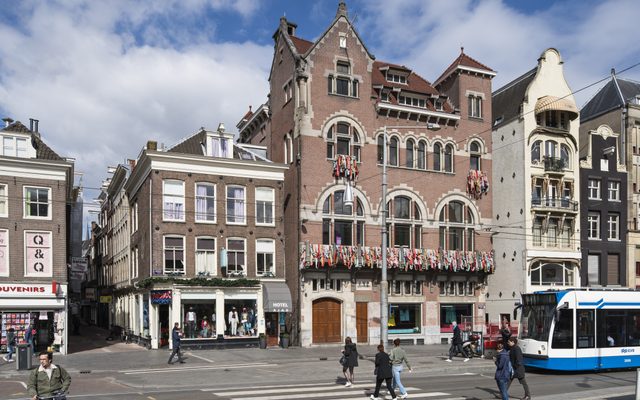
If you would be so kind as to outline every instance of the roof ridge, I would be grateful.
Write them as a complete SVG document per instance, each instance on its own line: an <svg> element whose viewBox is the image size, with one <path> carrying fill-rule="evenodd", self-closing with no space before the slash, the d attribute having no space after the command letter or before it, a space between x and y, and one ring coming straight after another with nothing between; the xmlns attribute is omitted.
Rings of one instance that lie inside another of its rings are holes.
<svg viewBox="0 0 640 400"><path fill-rule="evenodd" d="M529 77L537 71L537 66L526 72L520 76L509 82L497 89L492 93L492 97L498 95L519 83L520 82Z"/></svg>

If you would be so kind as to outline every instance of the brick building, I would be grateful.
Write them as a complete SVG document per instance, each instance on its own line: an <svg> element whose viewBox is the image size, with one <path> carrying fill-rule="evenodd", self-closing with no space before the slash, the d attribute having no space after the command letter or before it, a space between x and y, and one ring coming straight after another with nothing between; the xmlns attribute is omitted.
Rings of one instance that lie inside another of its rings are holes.
<svg viewBox="0 0 640 400"><path fill-rule="evenodd" d="M274 36L274 55L270 76L269 102L250 112L239 122L240 142L266 145L272 160L290 165L283 186L287 277L293 293L294 312L288 328L295 342L305 345L343 342L348 335L363 344L379 342L381 236L383 151L386 146L388 175L387 204L389 287L389 336L421 343L439 343L450 336L451 321L465 322L467 328L479 330L485 321L484 307L486 276L495 269L489 234L486 228L491 222L492 200L487 194L491 172L491 80L495 72L463 52L432 85L410 68L375 59L350 23L345 3L340 3L335 18L314 43L295 36L297 25L282 17Z"/></svg>
<svg viewBox="0 0 640 400"><path fill-rule="evenodd" d="M31 322L38 331L35 339L36 351L52 346L63 353L67 352L68 320L68 275L67 271L68 253L68 227L69 207L73 192L73 161L60 156L44 143L39 132L37 120L31 120L31 127L27 128L21 123L5 118L6 125L0 132L0 137L3 144L0 157L0 312L2 328L2 348L6 346L5 331L11 327L15 329L19 344L23 342L25 331Z"/></svg>

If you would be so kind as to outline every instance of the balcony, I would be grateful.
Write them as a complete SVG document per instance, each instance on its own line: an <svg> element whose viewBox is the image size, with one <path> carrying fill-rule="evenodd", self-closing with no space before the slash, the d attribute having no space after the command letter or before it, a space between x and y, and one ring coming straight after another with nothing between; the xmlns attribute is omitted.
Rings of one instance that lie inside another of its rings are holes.
<svg viewBox="0 0 640 400"><path fill-rule="evenodd" d="M543 209L553 209L571 212L579 212L579 203L575 201L566 198L548 197L544 197L532 196L531 202L532 208Z"/></svg>
<svg viewBox="0 0 640 400"><path fill-rule="evenodd" d="M438 271L484 273L493 273L495 268L493 251L466 251L416 248L401 248L389 247L387 251L387 268L392 269L397 269L405 271ZM382 259L382 247L355 246L327 245L304 243L300 243L300 269L338 268L380 268Z"/></svg>
<svg viewBox="0 0 640 400"><path fill-rule="evenodd" d="M566 161L562 159L555 157L544 157L544 164L545 172L557 172L561 173L567 168Z"/></svg>

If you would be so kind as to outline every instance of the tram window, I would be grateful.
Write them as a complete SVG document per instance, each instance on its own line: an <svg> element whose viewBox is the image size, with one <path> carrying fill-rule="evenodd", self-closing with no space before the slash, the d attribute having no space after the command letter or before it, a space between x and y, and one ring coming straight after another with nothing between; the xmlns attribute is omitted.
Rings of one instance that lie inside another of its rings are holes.
<svg viewBox="0 0 640 400"><path fill-rule="evenodd" d="M577 348L593 348L595 345L595 341L594 310L577 310Z"/></svg>
<svg viewBox="0 0 640 400"><path fill-rule="evenodd" d="M574 318L572 309L563 309L559 311L559 317L555 325L555 328L553 332L551 347L556 349L569 348L573 348L573 320Z"/></svg>
<svg viewBox="0 0 640 400"><path fill-rule="evenodd" d="M598 347L621 347L627 345L625 320L627 316L626 310L604 310L602 309L597 311L598 327Z"/></svg>
<svg viewBox="0 0 640 400"><path fill-rule="evenodd" d="M628 341L627 345L632 346L640 346L640 310L628 310L627 323Z"/></svg>

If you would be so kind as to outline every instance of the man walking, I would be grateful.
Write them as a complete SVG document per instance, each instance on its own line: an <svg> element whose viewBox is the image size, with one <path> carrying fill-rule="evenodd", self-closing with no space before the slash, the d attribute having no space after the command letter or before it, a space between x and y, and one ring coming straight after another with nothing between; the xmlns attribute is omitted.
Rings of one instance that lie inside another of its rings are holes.
<svg viewBox="0 0 640 400"><path fill-rule="evenodd" d="M452 343L449 352L449 358L444 361L452 362L453 356L459 353L463 354L464 357L465 355L464 362L469 361L469 357L468 359L462 347L463 340L462 342L461 331L457 324L457 321L452 321L453 330L453 334Z"/></svg>
<svg viewBox="0 0 640 400"><path fill-rule="evenodd" d="M65 369L52 363L53 353L45 352L41 352L39 355L40 366L32 371L29 377L27 388L29 394L33 400L37 400L39 396L42 397L53 397L54 395L67 392L71 383L71 378Z"/></svg>
<svg viewBox="0 0 640 400"><path fill-rule="evenodd" d="M181 344L180 344L182 333L180 330L179 324L180 323L176 322L172 331L172 335L173 349L167 364L173 364L172 360L175 355L177 355L179 363L184 363L180 349Z"/></svg>
<svg viewBox="0 0 640 400"><path fill-rule="evenodd" d="M16 361L12 359L12 357L15 351L15 332L14 328L10 328L6 331L7 349L8 354L2 358L7 362L11 362Z"/></svg>
<svg viewBox="0 0 640 400"><path fill-rule="evenodd" d="M400 346L400 339L396 338L393 342L394 346L390 353L390 357L392 368L393 380L392 385L394 388L399 390L401 399L406 399L408 395L406 390L402 384L400 377L400 375L403 370L403 363L406 365L410 372L413 371L411 367L406 356L406 352Z"/></svg>
<svg viewBox="0 0 640 400"><path fill-rule="evenodd" d="M522 351L518 345L518 341L517 338L509 337L508 342L510 350L509 353L510 359L514 373L510 380L509 379L508 388L509 388L514 379L517 378L524 389L525 395L521 400L530 400L530 393L528 385L526 381L525 374L525 369L523 361L523 356Z"/></svg>

